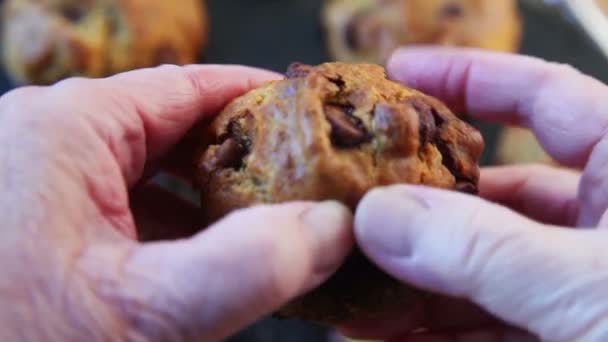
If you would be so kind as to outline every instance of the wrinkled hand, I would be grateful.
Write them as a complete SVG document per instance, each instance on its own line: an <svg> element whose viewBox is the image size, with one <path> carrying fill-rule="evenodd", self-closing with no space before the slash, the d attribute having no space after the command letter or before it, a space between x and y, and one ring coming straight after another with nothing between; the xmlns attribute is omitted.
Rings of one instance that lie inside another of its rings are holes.
<svg viewBox="0 0 608 342"><path fill-rule="evenodd" d="M381 322L358 322L343 328L347 333L365 338L379 338L397 341L522 341L540 339L548 341L608 341L608 230L608 166L608 87L568 67L531 58L457 49L414 48L398 51L389 64L389 72L393 78L441 98L456 110L465 110L477 119L524 126L532 129L544 147L557 161L576 169L585 169L582 174L564 169L536 166L517 166L490 168L482 171L480 189L482 199L461 194L412 186L399 186L373 191L361 203L355 218L356 237L366 254L385 270L403 281L447 296L420 303L401 317ZM426 327L426 333L412 334L419 327Z"/></svg>
<svg viewBox="0 0 608 342"><path fill-rule="evenodd" d="M0 98L0 271L0 341L24 341L218 340L279 307L290 299L319 284L338 266L352 244L351 217L344 207L331 203L296 203L255 208L236 213L190 239L142 244L136 241L136 231L162 233L168 237L184 236L200 229L196 208L144 180L158 170L166 170L175 175L183 174L192 157L187 148L179 148L180 154L170 151L195 123L216 113L232 98L275 76L267 72L236 66L166 66L161 68L136 71L101 80L70 79L51 87L32 87L19 89Z"/></svg>

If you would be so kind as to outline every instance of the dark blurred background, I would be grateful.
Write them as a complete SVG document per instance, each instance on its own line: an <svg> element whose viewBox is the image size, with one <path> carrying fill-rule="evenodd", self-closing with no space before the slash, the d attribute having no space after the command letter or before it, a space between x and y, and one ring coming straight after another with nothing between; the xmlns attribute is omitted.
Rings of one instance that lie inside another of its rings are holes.
<svg viewBox="0 0 608 342"><path fill-rule="evenodd" d="M315 64L327 61L327 56L323 40L322 30L319 21L321 0L208 0L212 22L211 41L207 55L202 62L215 63L232 63L250 65L280 71L284 71L289 63L296 61ZM571 65L588 74L608 83L608 60L568 15L558 8L541 5L541 1L521 1L521 7L525 22L524 27L525 32L521 53ZM295 321L277 321L267 318L229 340L229 342L271 342L330 341L330 332L324 328ZM491 163L495 146L497 127L489 125L480 125L488 146L483 164ZM10 90L11 86L4 74L0 73L0 94Z"/></svg>

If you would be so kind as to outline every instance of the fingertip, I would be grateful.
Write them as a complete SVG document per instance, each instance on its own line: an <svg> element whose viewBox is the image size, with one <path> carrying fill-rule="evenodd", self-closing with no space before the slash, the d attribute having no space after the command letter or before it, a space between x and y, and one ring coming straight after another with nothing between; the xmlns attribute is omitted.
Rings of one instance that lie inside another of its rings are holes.
<svg viewBox="0 0 608 342"><path fill-rule="evenodd" d="M264 250L275 258L274 262L281 265L276 268L284 272L283 278L291 283L283 287L291 290L298 289L301 293L317 286L337 269L348 254L354 244L353 223L353 216L348 208L336 201L318 202L295 202L261 205L236 211L212 226L199 237L203 240L209 241L213 236L218 239L235 239L237 235L239 239L249 241L246 248Z"/></svg>
<svg viewBox="0 0 608 342"><path fill-rule="evenodd" d="M437 51L437 48L426 46L411 46L407 47L402 47L394 51L387 63L387 73L389 78L417 89L420 85L417 79L417 72L422 71L421 66L424 67L424 64L429 57L432 52Z"/></svg>
<svg viewBox="0 0 608 342"><path fill-rule="evenodd" d="M353 224L353 216L350 210L341 203L333 201L328 201L312 205L302 216L303 221L313 229L316 235L315 237L322 241L333 240L336 236L336 232L340 235L345 235L342 233L349 231Z"/></svg>
<svg viewBox="0 0 608 342"><path fill-rule="evenodd" d="M387 258L398 258L407 257L410 253L409 241L411 232L409 228L417 218L417 214L426 209L416 198L411 196L412 187L403 185L374 189L365 196L359 205L355 219L355 232L358 243L370 257L381 263Z"/></svg>
<svg viewBox="0 0 608 342"><path fill-rule="evenodd" d="M309 283L305 290L308 290L317 286L328 277L335 272L345 259L354 244L353 221L353 215L347 207L340 203L332 201L316 203L302 214L300 218L305 225L308 232L309 244L314 250L315 260L313 264L314 267L312 272L316 278Z"/></svg>
<svg viewBox="0 0 608 342"><path fill-rule="evenodd" d="M425 46L415 46L400 49L392 56L387 67L389 77L406 85L436 97L443 101L454 110L463 110L467 104L465 91L468 86L470 71L474 61L486 52L479 52L473 49Z"/></svg>

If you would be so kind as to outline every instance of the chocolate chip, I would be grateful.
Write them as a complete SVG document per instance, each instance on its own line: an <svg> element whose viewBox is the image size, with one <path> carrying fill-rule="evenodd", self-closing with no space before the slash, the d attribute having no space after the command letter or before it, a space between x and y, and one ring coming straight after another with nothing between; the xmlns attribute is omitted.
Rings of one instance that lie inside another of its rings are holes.
<svg viewBox="0 0 608 342"><path fill-rule="evenodd" d="M438 131L445 123L444 117L430 104L424 101L424 99L413 99L410 103L412 107L416 110L419 116L419 126L420 148L421 149L427 144L434 144L441 154L443 165L459 180L461 179L460 172L453 152L448 143L439 136Z"/></svg>
<svg viewBox="0 0 608 342"><path fill-rule="evenodd" d="M446 142L441 139L436 138L434 142L436 147L440 152L442 156L442 164L458 179L459 174L460 174L457 168L456 161L451 150L448 146Z"/></svg>
<svg viewBox="0 0 608 342"><path fill-rule="evenodd" d="M243 158L248 154L248 149L236 140L231 138L229 138L223 142L218 149L216 153L216 166L219 168L232 168L237 169L241 168L243 163Z"/></svg>
<svg viewBox="0 0 608 342"><path fill-rule="evenodd" d="M433 113L433 109L427 104L421 100L413 100L411 104L418 113L419 117L419 125L420 148L423 148L427 143L431 143L433 141L436 134L436 130L437 126L435 117Z"/></svg>
<svg viewBox="0 0 608 342"><path fill-rule="evenodd" d="M345 148L350 148L359 146L371 140L371 136L370 135L364 126L361 120L353 115L354 108L350 106L330 105L325 105L325 115L332 128L331 133L331 139L333 144L338 147Z"/></svg>
<svg viewBox="0 0 608 342"><path fill-rule="evenodd" d="M435 126L438 127L442 126L445 122L445 117L434 108L431 108L431 113L433 117L435 122Z"/></svg>
<svg viewBox="0 0 608 342"><path fill-rule="evenodd" d="M470 182L462 181L461 182L457 182L455 186L455 190L459 192L475 195L478 194L478 189L476 185Z"/></svg>
<svg viewBox="0 0 608 342"><path fill-rule="evenodd" d="M61 13L63 17L72 22L77 22L86 14L86 10L83 7L75 5L69 5L67 6L66 6L61 9Z"/></svg>
<svg viewBox="0 0 608 342"><path fill-rule="evenodd" d="M431 143L433 143L440 152L442 156L442 163L450 172L456 178L457 182L464 181L462 180L468 181L463 177L460 166L455 156L455 152L452 145L445 141L437 131L444 125L446 121L443 115L433 107L428 106L428 114L434 123L434 132L431 138Z"/></svg>
<svg viewBox="0 0 608 342"><path fill-rule="evenodd" d="M440 138L436 137L434 142L436 147L440 152L442 156L442 163L456 179L456 190L472 194L477 194L477 189L474 182L471 181L467 176L463 174L462 169L462 165L456 160L455 153L452 146L449 146L447 142Z"/></svg>
<svg viewBox="0 0 608 342"><path fill-rule="evenodd" d="M245 113L243 116L235 118L229 122L224 133L218 139L219 146L216 150L212 157L208 158L201 167L208 173L223 169L231 168L236 170L241 169L244 165L244 159L250 152L252 144L247 132L243 130L242 124L248 125L253 118L249 113Z"/></svg>
<svg viewBox="0 0 608 342"><path fill-rule="evenodd" d="M289 79L304 77L308 75L311 71L313 67L313 66L296 62L291 64L288 68L286 73L286 77Z"/></svg>
<svg viewBox="0 0 608 342"><path fill-rule="evenodd" d="M236 139L228 138L211 154L206 157L202 162L200 169L206 174L210 174L219 170L231 168L237 170L243 167L243 158L248 154L248 149L244 148Z"/></svg>
<svg viewBox="0 0 608 342"><path fill-rule="evenodd" d="M220 139L222 140L230 138L235 139L242 147L249 151L251 147L251 141L248 136L247 132L244 131L242 126L240 122L238 117L237 119L230 121L227 127L226 134ZM245 114L242 118L247 121L242 122L246 124L251 124L252 118L249 114Z"/></svg>
<svg viewBox="0 0 608 342"><path fill-rule="evenodd" d="M337 86L341 92L344 91L346 84L344 80L339 76L338 77L332 78L328 78L329 81Z"/></svg>
<svg viewBox="0 0 608 342"><path fill-rule="evenodd" d="M459 4L455 3L450 3L448 4L442 8L440 13L443 18L456 18L460 17L464 14L464 10Z"/></svg>

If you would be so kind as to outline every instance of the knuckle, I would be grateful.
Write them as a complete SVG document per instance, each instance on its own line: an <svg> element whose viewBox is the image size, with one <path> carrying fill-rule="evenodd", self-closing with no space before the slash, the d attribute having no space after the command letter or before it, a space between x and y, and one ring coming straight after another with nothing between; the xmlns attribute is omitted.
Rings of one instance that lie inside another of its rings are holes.
<svg viewBox="0 0 608 342"><path fill-rule="evenodd" d="M128 245L123 248L103 247L91 248L86 254L81 257L78 278L83 291L80 296L74 297L75 290L70 290L70 296L74 298L75 305L79 306L79 318L84 325L91 322L97 324L91 328L101 332L111 331L116 336L136 336L145 341L152 336L165 337L169 340L181 340L183 336L178 335L178 319L180 312L186 306L183 302L181 293L177 292L174 287L162 278L151 275L148 268L142 270L133 260L138 256L136 245ZM86 302L81 299L89 297ZM158 298L161 293L163 298Z"/></svg>

